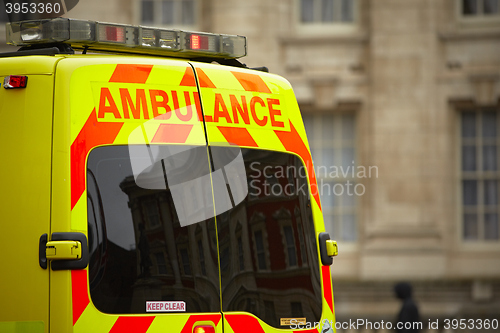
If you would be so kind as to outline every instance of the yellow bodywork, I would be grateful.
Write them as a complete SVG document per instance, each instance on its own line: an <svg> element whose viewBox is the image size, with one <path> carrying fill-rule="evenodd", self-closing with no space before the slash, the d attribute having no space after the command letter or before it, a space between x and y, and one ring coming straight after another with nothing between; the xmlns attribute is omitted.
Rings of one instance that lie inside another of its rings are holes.
<svg viewBox="0 0 500 333"><path fill-rule="evenodd" d="M294 94L288 82L279 76L239 68L152 57L105 56L97 55L20 57L2 60L0 75L29 75L28 88L16 90L0 89L0 111L3 127L1 132L3 161L0 165L1 199L3 228L0 238L2 253L12 253L5 257L1 276L2 294L0 301L0 332L19 332L15 322L29 322L41 332L110 332L127 323L150 322L146 332L184 332L185 325L197 322L214 325L216 332L239 332L230 323L244 317L253 325L258 325L266 333L283 331L271 327L252 315L238 312L227 314L228 320L223 320L221 314L165 314L125 316L103 314L94 307L90 299L86 270L75 271L42 269L37 263L38 241L41 234L56 232L87 232L87 205L85 185L85 163L88 152L95 146L161 143L167 143L171 127L180 128L185 135L181 144L206 145L206 137L211 146L236 145L297 154L307 168L316 234L324 231L323 218L306 133ZM322 320L334 321L332 291L329 266L318 267L324 290ZM334 255L333 244L327 243L329 255ZM94 135L96 128L104 135ZM19 239L26 240L21 247ZM319 327L308 332L318 332ZM201 97L201 103L195 101Z"/></svg>

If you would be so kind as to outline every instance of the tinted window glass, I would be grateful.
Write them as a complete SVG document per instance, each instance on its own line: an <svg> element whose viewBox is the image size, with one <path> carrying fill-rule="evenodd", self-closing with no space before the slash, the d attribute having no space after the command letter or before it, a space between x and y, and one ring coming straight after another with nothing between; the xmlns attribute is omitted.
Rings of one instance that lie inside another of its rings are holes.
<svg viewBox="0 0 500 333"><path fill-rule="evenodd" d="M224 177L232 206L229 210L222 212L218 208L224 206L219 201L225 196L215 192L215 204L218 214L216 218L221 256L222 299L223 311L246 311L252 313L271 326L283 328L280 324L280 318L306 318L309 323L319 321L321 313L321 289L314 226L312 217L305 170L299 158L294 155L269 151L221 147L210 147L214 169L226 169ZM238 158L240 153L243 158L244 176L237 172L232 173L225 167Z"/></svg>
<svg viewBox="0 0 500 333"><path fill-rule="evenodd" d="M219 312L220 308L219 274L217 264L217 248L211 188L206 186L209 167L206 147L155 147L138 146L134 147L120 146L107 146L93 149L88 158L87 199L90 255L89 272L91 300L98 309L106 313L145 313L147 301L185 301L186 312ZM153 164L145 152L151 153L151 158L158 157Z"/></svg>

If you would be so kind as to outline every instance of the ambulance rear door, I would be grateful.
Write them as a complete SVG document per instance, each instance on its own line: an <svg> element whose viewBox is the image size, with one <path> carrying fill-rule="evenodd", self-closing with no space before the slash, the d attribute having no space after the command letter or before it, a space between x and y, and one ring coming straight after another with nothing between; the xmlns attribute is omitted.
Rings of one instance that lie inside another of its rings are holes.
<svg viewBox="0 0 500 333"><path fill-rule="evenodd" d="M214 178L214 194L220 258L222 307L225 333L262 332L277 332L283 329L333 332L328 329L334 323L332 289L329 265L321 265L319 258L318 236L324 229L321 207L310 153L304 127L298 106L291 87L287 81L275 75L245 69L207 64L195 63L195 69L200 89L211 160L215 172L221 172L220 182Z"/></svg>
<svg viewBox="0 0 500 333"><path fill-rule="evenodd" d="M1 153L0 174L0 208L1 216L0 249L3 256L0 277L0 332L12 333L17 332L49 332L49 271L45 268L43 239L50 231L51 171L52 127L54 77L53 73L57 59L37 56L4 58L0 59L0 120L2 127L0 134Z"/></svg>
<svg viewBox="0 0 500 333"><path fill-rule="evenodd" d="M217 332L222 332L216 228L210 177L209 159L194 72L187 62L154 58L112 57L88 57L64 59L57 68L57 103L55 120L54 159L57 166L54 171L53 231L81 233L88 239L89 265L83 269L51 271L51 319L56 322L58 332L119 332L192 332L196 326L211 327Z"/></svg>

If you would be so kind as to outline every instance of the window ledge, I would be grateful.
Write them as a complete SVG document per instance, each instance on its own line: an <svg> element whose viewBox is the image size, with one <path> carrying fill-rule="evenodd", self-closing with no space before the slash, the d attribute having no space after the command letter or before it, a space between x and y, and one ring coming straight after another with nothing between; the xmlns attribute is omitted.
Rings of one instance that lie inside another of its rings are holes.
<svg viewBox="0 0 500 333"><path fill-rule="evenodd" d="M483 29L465 30L443 31L438 33L439 39L443 41L458 41L477 40L500 39L500 31L499 27L494 29Z"/></svg>
<svg viewBox="0 0 500 333"><path fill-rule="evenodd" d="M295 36L291 37L287 36L280 37L279 40L282 45L289 46L302 46L311 44L311 45L336 43L341 44L358 44L367 43L369 40L368 34L363 32L354 32L352 33L347 33L327 35L319 35L309 36L305 35Z"/></svg>

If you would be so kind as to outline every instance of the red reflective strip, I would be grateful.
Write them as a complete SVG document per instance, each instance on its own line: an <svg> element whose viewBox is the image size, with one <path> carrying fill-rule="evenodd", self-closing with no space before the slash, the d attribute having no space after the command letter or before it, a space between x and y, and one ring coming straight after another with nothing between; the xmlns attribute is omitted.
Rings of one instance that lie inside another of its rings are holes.
<svg viewBox="0 0 500 333"><path fill-rule="evenodd" d="M239 146L243 146L258 147L257 143L256 143L251 135L246 128L239 128L231 127L217 126L217 127L225 138L227 142L231 144L235 144Z"/></svg>
<svg viewBox="0 0 500 333"><path fill-rule="evenodd" d="M198 68L196 68L196 71L199 83L201 88L216 88L212 81L209 78L202 69Z"/></svg>
<svg viewBox="0 0 500 333"><path fill-rule="evenodd" d="M239 315L224 315L228 323L231 327L235 333L244 333L248 332L257 333L265 333L260 324L256 318L248 315L238 314Z"/></svg>
<svg viewBox="0 0 500 333"><path fill-rule="evenodd" d="M135 83L145 83L152 69L153 65L142 65L122 64L118 64L115 69L109 82Z"/></svg>
<svg viewBox="0 0 500 333"><path fill-rule="evenodd" d="M185 143L192 129L193 125L189 124L161 124L155 134L152 140L152 143Z"/></svg>
<svg viewBox="0 0 500 333"><path fill-rule="evenodd" d="M209 321L213 322L215 326L217 326L221 318L221 314L214 314L212 315L191 315L184 326L181 332L182 333L192 333L194 323L200 321Z"/></svg>
<svg viewBox="0 0 500 333"><path fill-rule="evenodd" d="M71 270L72 286L72 297L73 319L73 326L75 324L89 303L88 291L87 286L87 270Z"/></svg>
<svg viewBox="0 0 500 333"><path fill-rule="evenodd" d="M331 312L333 313L333 300L332 283L331 279L330 266L322 266L322 274L323 282L324 296L325 300L326 300Z"/></svg>
<svg viewBox="0 0 500 333"><path fill-rule="evenodd" d="M76 205L85 188L85 165L86 157L91 148L104 144L113 143L123 124L122 122L98 122L97 120L95 107L94 109L71 146L71 210Z"/></svg>
<svg viewBox="0 0 500 333"><path fill-rule="evenodd" d="M313 169L313 165L311 155L308 150L305 144L296 130L290 120L290 126L291 130L290 132L274 130L274 131L283 145L287 151L295 153L299 155L304 161L308 174L312 194L321 210L320 197L315 174Z"/></svg>
<svg viewBox="0 0 500 333"><path fill-rule="evenodd" d="M191 67L187 67L184 75L180 83L180 86L183 86L196 87L196 83L194 75L194 73Z"/></svg>
<svg viewBox="0 0 500 333"><path fill-rule="evenodd" d="M267 85L259 75L239 72L231 72L236 78L246 91L257 92L268 93L272 93Z"/></svg>
<svg viewBox="0 0 500 333"><path fill-rule="evenodd" d="M110 333L145 333L149 328L155 317L154 316L140 317L128 317L120 316L115 323L109 332Z"/></svg>

